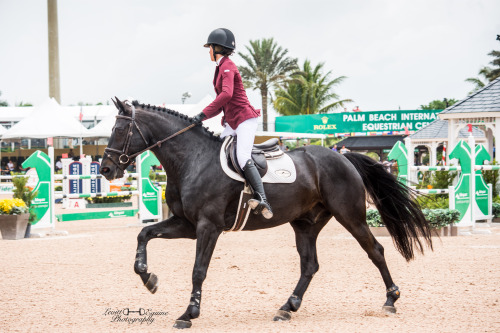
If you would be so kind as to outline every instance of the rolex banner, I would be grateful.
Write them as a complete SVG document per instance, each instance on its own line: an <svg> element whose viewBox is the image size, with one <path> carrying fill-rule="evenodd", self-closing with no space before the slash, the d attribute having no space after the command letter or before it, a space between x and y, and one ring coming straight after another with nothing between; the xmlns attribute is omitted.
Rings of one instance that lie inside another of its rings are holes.
<svg viewBox="0 0 500 333"><path fill-rule="evenodd" d="M437 114L442 110L415 110L401 111L356 112L346 112L330 114L322 114L276 117L275 131L280 132L311 133L319 134L348 135L405 134L411 134L427 125L431 122L437 119Z"/></svg>

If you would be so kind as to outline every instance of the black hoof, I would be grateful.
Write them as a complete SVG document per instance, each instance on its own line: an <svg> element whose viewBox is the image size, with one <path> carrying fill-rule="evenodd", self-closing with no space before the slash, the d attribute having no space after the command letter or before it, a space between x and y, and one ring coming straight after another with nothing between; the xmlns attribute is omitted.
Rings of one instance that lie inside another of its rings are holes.
<svg viewBox="0 0 500 333"><path fill-rule="evenodd" d="M387 313L396 313L396 308L393 306L383 306L382 310L383 308L383 312L384 311Z"/></svg>
<svg viewBox="0 0 500 333"><path fill-rule="evenodd" d="M174 328L181 329L186 329L191 327L192 326L192 322L191 321L177 320L176 320L174 325L173 326Z"/></svg>
<svg viewBox="0 0 500 333"><path fill-rule="evenodd" d="M291 319L291 313L283 310L278 310L274 318L273 317L273 321L290 321Z"/></svg>
<svg viewBox="0 0 500 333"><path fill-rule="evenodd" d="M148 280L145 284L146 288L153 294L157 291L159 283L158 280L158 278L154 273L150 273L149 279Z"/></svg>

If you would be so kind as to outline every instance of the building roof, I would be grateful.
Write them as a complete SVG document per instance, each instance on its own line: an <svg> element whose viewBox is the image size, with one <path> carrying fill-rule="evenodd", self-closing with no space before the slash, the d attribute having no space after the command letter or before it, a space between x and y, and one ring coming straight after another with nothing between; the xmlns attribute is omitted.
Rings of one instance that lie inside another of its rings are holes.
<svg viewBox="0 0 500 333"><path fill-rule="evenodd" d="M394 135L390 136L369 136L353 137L349 137L340 141L336 143L339 148L345 145L347 149L354 150L370 150L391 149L395 145L397 141L403 141L405 135Z"/></svg>
<svg viewBox="0 0 500 333"><path fill-rule="evenodd" d="M444 141L448 141L448 120L437 119L413 134L409 136L412 140L435 139L441 139ZM484 132L473 126L473 137L485 137ZM459 138L465 138L469 136L467 129L468 128L464 128L459 131Z"/></svg>
<svg viewBox="0 0 500 333"><path fill-rule="evenodd" d="M447 108L439 114L441 115L446 114L462 113L485 112L500 112L500 77L491 82L486 86L480 90L461 101Z"/></svg>

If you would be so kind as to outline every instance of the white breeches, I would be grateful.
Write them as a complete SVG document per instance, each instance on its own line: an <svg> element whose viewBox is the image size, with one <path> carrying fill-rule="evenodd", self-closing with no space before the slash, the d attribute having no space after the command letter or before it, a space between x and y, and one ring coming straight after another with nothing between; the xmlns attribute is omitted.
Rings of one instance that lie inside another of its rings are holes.
<svg viewBox="0 0 500 333"><path fill-rule="evenodd" d="M238 163L242 169L247 161L251 158L251 152L253 147L255 136L256 131L258 126L258 118L252 118L242 122L236 129L232 129L226 122L223 132L220 136L222 138L229 135L236 136L237 138L237 155Z"/></svg>

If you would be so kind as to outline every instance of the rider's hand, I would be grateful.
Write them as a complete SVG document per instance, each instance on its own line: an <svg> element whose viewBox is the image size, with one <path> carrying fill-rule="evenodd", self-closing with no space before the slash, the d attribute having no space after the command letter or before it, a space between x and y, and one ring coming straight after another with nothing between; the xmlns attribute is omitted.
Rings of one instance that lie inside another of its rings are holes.
<svg viewBox="0 0 500 333"><path fill-rule="evenodd" d="M199 113L199 114L193 117L194 122L197 124L201 124L202 122L206 117L206 115L202 112Z"/></svg>

